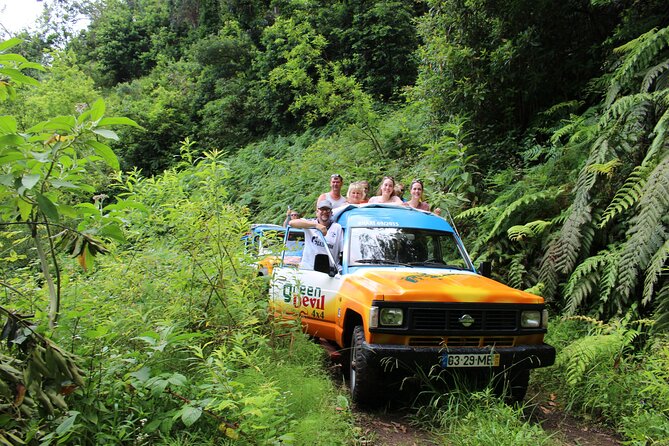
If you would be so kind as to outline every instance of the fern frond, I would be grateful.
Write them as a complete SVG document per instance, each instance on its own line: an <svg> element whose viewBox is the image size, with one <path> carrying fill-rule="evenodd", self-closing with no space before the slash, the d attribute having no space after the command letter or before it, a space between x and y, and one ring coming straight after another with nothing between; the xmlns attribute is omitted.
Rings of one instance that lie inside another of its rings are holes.
<svg viewBox="0 0 669 446"><path fill-rule="evenodd" d="M619 247L608 248L606 252L606 259L599 283L599 299L602 304L608 302L610 296L616 285L618 277L618 265Z"/></svg>
<svg viewBox="0 0 669 446"><path fill-rule="evenodd" d="M521 156L525 162L536 161L542 154L546 152L546 148L536 143L535 145L522 152Z"/></svg>
<svg viewBox="0 0 669 446"><path fill-rule="evenodd" d="M646 177L649 171L647 167L639 165L634 168L621 188L616 193L610 204L607 207L598 226L602 228L612 219L634 205L640 198L642 190L646 183Z"/></svg>
<svg viewBox="0 0 669 446"><path fill-rule="evenodd" d="M669 236L662 220L669 211L669 156L666 156L650 173L638 204L639 212L631 219L632 227L627 231L628 237L620 256L620 276L619 289L622 295L627 297L637 281L638 271L646 269L652 257L665 242Z"/></svg>
<svg viewBox="0 0 669 446"><path fill-rule="evenodd" d="M645 272L644 291L643 290L642 304L646 305L650 303L653 297L653 292L654 286L658 279L660 274L664 272L669 272L669 267L667 267L666 263L669 256L669 239L667 239L657 252L653 255Z"/></svg>
<svg viewBox="0 0 669 446"><path fill-rule="evenodd" d="M590 203L590 192L596 181L596 174L587 167L591 165L602 162L608 154L609 148L605 133L599 137L593 145L588 159L579 174L575 190L576 194L568 217L563 226L559 236L549 249L553 250L551 254L555 260L555 267L564 274L572 271L582 247L582 230L592 222L592 209Z"/></svg>
<svg viewBox="0 0 669 446"><path fill-rule="evenodd" d="M596 163L589 166L588 167L592 172L605 175L609 178L611 178L616 168L622 164L618 158L614 158L606 163Z"/></svg>
<svg viewBox="0 0 669 446"><path fill-rule="evenodd" d="M464 220L472 218L475 219L481 216L497 210L497 208L493 206L489 205L485 205L481 206L477 206L466 210L453 217L458 220Z"/></svg>
<svg viewBox="0 0 669 446"><path fill-rule="evenodd" d="M658 153L660 153L663 148L666 149L667 145L667 131L669 127L669 108L666 108L663 114L657 122L653 130L653 140L642 162L642 165L651 164Z"/></svg>
<svg viewBox="0 0 669 446"><path fill-rule="evenodd" d="M556 104L540 114L548 117L560 115L565 111L574 111L583 105L582 101L573 100L571 101L567 101Z"/></svg>
<svg viewBox="0 0 669 446"><path fill-rule="evenodd" d="M656 65L650 68L646 73L642 82L641 89L642 92L646 92L652 89L656 79L665 74L669 71L669 58Z"/></svg>
<svg viewBox="0 0 669 446"><path fill-rule="evenodd" d="M648 105L652 104L653 95L649 93L636 93L638 94L629 95L621 97L608 107L607 111L599 118L599 125L603 128L611 124L610 122L636 111L638 114L640 109L643 116L649 111Z"/></svg>
<svg viewBox="0 0 669 446"><path fill-rule="evenodd" d="M570 277L564 291L564 295L567 299L567 304L565 310L565 315L573 315L586 298L592 293L594 286L598 281L600 276L600 271L606 262L606 257L607 253L602 253L590 257L578 265Z"/></svg>
<svg viewBox="0 0 669 446"><path fill-rule="evenodd" d="M524 291L535 295L545 297L544 291L545 289L545 284L542 282L538 282L533 286L529 288L526 288Z"/></svg>
<svg viewBox="0 0 669 446"><path fill-rule="evenodd" d="M509 270L507 275L508 281L508 285L514 288L522 288L523 281L524 277L527 272L525 267L522 262L523 256L514 256L509 266Z"/></svg>
<svg viewBox="0 0 669 446"><path fill-rule="evenodd" d="M542 200L554 200L556 196L560 195L562 193L562 189L551 188L547 190L533 193L522 197L518 199L506 207L506 208L498 217L492 229L485 239L487 243L491 238L497 234L501 226L506 222L508 218L516 213L520 209L524 207L535 203Z"/></svg>
<svg viewBox="0 0 669 446"><path fill-rule="evenodd" d="M660 290L657 294L654 300L657 304L655 315L655 321L654 330L660 332L669 330L669 282L667 282Z"/></svg>
<svg viewBox="0 0 669 446"><path fill-rule="evenodd" d="M597 123L595 118L598 114L597 110L594 106L585 111L582 115L571 115L569 120L563 120L564 125L555 131L550 137L550 141L553 145L557 145L566 135L572 135L568 138L569 144L575 144L580 142L589 141L597 131Z"/></svg>
<svg viewBox="0 0 669 446"><path fill-rule="evenodd" d="M626 340L620 332L615 332L608 334L603 334L587 336L576 340L562 350L559 354L557 359L557 363L566 368L566 373L567 383L572 386L576 385L592 370L598 367L612 367L616 359L626 344Z"/></svg>
<svg viewBox="0 0 669 446"><path fill-rule="evenodd" d="M614 52L620 53L624 52L628 53L620 67L614 73L611 84L615 84L626 85L634 76L645 68L651 65L654 57L669 45L669 27L658 30L653 29L643 34L637 38L615 49Z"/></svg>
<svg viewBox="0 0 669 446"><path fill-rule="evenodd" d="M531 238L541 234L548 228L553 224L549 221L540 220L536 220L523 225L517 225L513 226L507 230L507 234L510 240L515 241L519 241L525 238Z"/></svg>

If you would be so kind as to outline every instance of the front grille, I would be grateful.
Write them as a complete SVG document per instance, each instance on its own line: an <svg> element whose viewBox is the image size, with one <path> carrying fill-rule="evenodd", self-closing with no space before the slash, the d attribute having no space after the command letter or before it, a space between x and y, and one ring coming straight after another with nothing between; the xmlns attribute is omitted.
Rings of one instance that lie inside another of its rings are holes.
<svg viewBox="0 0 669 446"><path fill-rule="evenodd" d="M519 310L487 309L479 309L455 308L451 309L437 308L412 308L409 312L409 329L420 330L457 330L480 331L514 331L518 329ZM474 321L469 326L465 326L460 320L467 315Z"/></svg>
<svg viewBox="0 0 669 446"><path fill-rule="evenodd" d="M408 341L408 345L414 347L511 347L515 345L515 337L410 337Z"/></svg>

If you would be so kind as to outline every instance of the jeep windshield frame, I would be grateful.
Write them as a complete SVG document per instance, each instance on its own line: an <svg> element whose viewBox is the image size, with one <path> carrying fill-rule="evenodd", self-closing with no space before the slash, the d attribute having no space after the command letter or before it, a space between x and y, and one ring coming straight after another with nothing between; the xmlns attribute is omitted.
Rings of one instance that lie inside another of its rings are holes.
<svg viewBox="0 0 669 446"><path fill-rule="evenodd" d="M475 272L474 267L456 235L452 232L420 228L394 227L352 227L348 236L348 252L347 263L349 268L366 267L377 267L381 266L392 267L428 268L458 270Z"/></svg>

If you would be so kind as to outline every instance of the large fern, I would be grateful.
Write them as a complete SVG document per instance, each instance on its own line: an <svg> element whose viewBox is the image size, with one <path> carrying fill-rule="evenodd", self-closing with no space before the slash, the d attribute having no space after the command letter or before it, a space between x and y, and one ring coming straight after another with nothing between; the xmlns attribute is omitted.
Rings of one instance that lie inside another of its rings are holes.
<svg viewBox="0 0 669 446"><path fill-rule="evenodd" d="M561 189L552 188L547 190L525 195L516 200L507 206L505 210L498 216L493 227L488 234L485 240L487 242L497 235L501 228L511 216L516 215L520 209L543 200L552 200L562 192Z"/></svg>
<svg viewBox="0 0 669 446"><path fill-rule="evenodd" d="M657 307L655 314L655 323L654 327L653 327L655 331L669 331L669 282L666 282L656 295L655 300Z"/></svg>
<svg viewBox="0 0 669 446"><path fill-rule="evenodd" d="M618 53L627 53L621 65L615 72L611 82L611 89L617 89L621 86L627 85L636 77L638 73L643 71L648 67L653 65L653 60L658 54L669 46L669 26L660 30L653 29L633 40L613 50Z"/></svg>
<svg viewBox="0 0 669 446"><path fill-rule="evenodd" d="M527 238L532 238L542 234L549 228L552 226L552 221L536 220L523 225L515 225L509 228L507 231L508 238L513 241L521 241Z"/></svg>
<svg viewBox="0 0 669 446"><path fill-rule="evenodd" d="M651 259L663 245L669 236L666 228L663 219L669 212L669 156L666 156L655 168L650 174L638 204L639 212L631 219L632 227L627 231L628 237L620 256L620 272L619 291L624 296L628 296L637 283L639 270L645 270L648 266Z"/></svg>
<svg viewBox="0 0 669 446"><path fill-rule="evenodd" d="M634 168L621 188L616 193L604 212L598 227L603 228L611 220L635 204L640 199L642 190L646 183L646 177L650 169L642 164Z"/></svg>
<svg viewBox="0 0 669 446"><path fill-rule="evenodd" d="M645 272L645 277L643 294L642 299L642 304L646 305L650 303L653 297L653 291L655 285L659 279L661 274L669 274L669 268L667 265L667 259L669 256L669 239L667 239L657 252L653 255Z"/></svg>
<svg viewBox="0 0 669 446"><path fill-rule="evenodd" d="M613 368L614 363L624 350L630 346L639 333L636 329L629 326L629 322L623 321L618 321L613 324L599 324L595 333L576 340L562 350L558 355L556 362L558 366L566 369L566 380L569 385L575 386L581 382L590 371L598 367L606 367Z"/></svg>
<svg viewBox="0 0 669 446"><path fill-rule="evenodd" d="M579 264L570 277L563 293L567 300L566 306L564 310L566 315L571 315L575 314L577 309L588 296L593 293L593 288L595 288L600 276L600 271L606 259L604 255L598 255L590 257Z"/></svg>

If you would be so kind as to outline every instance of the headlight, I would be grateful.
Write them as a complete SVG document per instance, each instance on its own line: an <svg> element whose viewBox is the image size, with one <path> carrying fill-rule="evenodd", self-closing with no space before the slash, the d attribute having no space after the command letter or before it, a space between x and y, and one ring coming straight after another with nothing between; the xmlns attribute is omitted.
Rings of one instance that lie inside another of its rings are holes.
<svg viewBox="0 0 669 446"><path fill-rule="evenodd" d="M381 326L401 326L403 323L403 313L402 309L398 308L381 308L380 313L379 321Z"/></svg>
<svg viewBox="0 0 669 446"><path fill-rule="evenodd" d="M548 328L548 310L546 309L545 308L542 312L542 325L541 323L542 328Z"/></svg>
<svg viewBox="0 0 669 446"><path fill-rule="evenodd" d="M521 314L521 328L537 328L541 326L541 311L523 311Z"/></svg>

